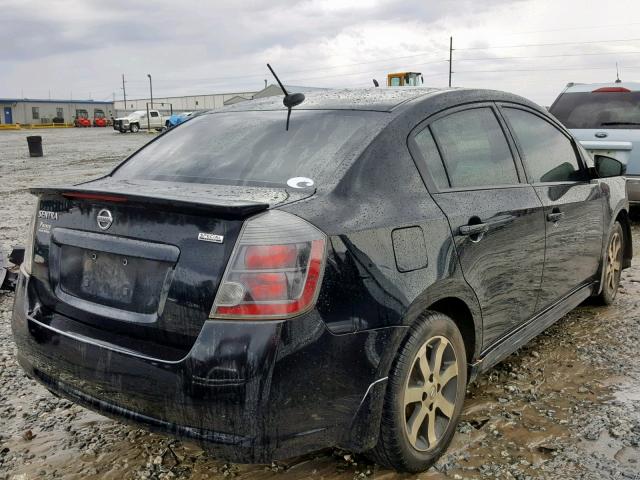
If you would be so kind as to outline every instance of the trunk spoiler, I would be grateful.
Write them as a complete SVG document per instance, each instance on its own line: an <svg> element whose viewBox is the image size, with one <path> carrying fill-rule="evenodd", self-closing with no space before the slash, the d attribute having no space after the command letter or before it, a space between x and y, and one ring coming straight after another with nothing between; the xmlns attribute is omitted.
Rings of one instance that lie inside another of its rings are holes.
<svg viewBox="0 0 640 480"><path fill-rule="evenodd" d="M39 196L61 196L71 200L76 199L121 204L121 203L160 206L168 209L192 212L197 211L201 213L239 217L244 217L269 209L269 203L247 200L240 198L234 198L216 197L214 192L203 192L199 195L181 195L174 192L170 194L164 193L160 190L148 193L128 192L118 188L92 188L88 186L52 187L31 188L30 193Z"/></svg>

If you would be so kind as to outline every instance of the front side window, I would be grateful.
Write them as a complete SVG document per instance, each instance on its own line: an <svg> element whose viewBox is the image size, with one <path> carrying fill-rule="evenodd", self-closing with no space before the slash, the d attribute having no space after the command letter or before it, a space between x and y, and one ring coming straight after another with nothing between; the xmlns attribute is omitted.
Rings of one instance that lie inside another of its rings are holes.
<svg viewBox="0 0 640 480"><path fill-rule="evenodd" d="M39 107L32 107L32 119L37 120L39 119Z"/></svg>
<svg viewBox="0 0 640 480"><path fill-rule="evenodd" d="M519 180L513 157L502 129L492 109L487 107L456 112L436 121L431 124L431 129L440 148L448 175L452 187L491 186L517 184Z"/></svg>
<svg viewBox="0 0 640 480"><path fill-rule="evenodd" d="M63 118L63 108L56 108L56 117L61 118Z"/></svg>
<svg viewBox="0 0 640 480"><path fill-rule="evenodd" d="M572 144L568 138L553 125L534 114L516 108L503 108L504 113L511 126L521 148L528 174L532 183L545 182L573 181L582 180L583 176Z"/></svg>
<svg viewBox="0 0 640 480"><path fill-rule="evenodd" d="M152 117L158 117L158 112L151 112L150 115Z"/></svg>

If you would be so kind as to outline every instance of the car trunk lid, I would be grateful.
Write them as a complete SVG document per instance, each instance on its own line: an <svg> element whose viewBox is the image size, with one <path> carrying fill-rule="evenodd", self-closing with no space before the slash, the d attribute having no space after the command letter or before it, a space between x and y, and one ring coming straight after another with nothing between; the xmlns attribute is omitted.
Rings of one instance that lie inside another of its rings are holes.
<svg viewBox="0 0 640 480"><path fill-rule="evenodd" d="M105 179L79 186L56 188L39 188L31 191L40 197L32 276L44 312L65 316L78 323L78 330L87 326L98 332L101 340L131 348L131 339L168 346L184 353L192 346L212 306L216 291L245 219L270 207L302 197L303 193L291 194L282 189L169 183L154 181L112 181Z"/></svg>

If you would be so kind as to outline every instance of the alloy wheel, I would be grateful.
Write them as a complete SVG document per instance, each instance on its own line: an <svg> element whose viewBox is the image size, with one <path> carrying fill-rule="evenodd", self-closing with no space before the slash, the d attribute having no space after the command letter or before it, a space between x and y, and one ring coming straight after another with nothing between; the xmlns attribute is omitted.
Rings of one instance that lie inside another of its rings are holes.
<svg viewBox="0 0 640 480"><path fill-rule="evenodd" d="M607 260L605 274L605 284L611 293L616 291L620 276L622 259L621 260L622 252L622 241L619 232L615 232L612 236L607 251Z"/></svg>
<svg viewBox="0 0 640 480"><path fill-rule="evenodd" d="M428 451L434 449L445 433L454 413L457 398L458 364L454 348L450 341L442 336L434 336L426 341L419 349L413 361L405 386L403 398L405 421L405 432L412 447L419 451Z"/></svg>

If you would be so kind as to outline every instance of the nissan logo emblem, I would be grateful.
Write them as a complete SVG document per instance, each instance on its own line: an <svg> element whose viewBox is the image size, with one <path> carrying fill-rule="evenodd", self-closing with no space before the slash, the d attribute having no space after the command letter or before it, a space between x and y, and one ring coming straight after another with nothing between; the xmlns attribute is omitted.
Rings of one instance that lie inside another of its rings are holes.
<svg viewBox="0 0 640 480"><path fill-rule="evenodd" d="M112 225L113 221L113 217L110 211L106 209L103 209L98 212L97 219L97 223L98 227L102 230L106 230Z"/></svg>

